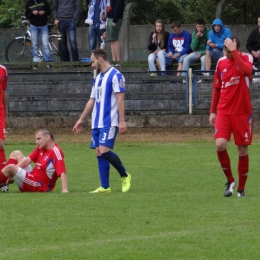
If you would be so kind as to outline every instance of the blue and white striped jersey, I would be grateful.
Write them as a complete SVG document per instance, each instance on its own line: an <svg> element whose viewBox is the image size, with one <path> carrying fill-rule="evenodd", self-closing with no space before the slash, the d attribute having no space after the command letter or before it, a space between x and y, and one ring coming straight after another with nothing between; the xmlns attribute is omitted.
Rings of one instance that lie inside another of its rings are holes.
<svg viewBox="0 0 260 260"><path fill-rule="evenodd" d="M111 66L105 73L99 73L96 78L92 87L92 91L90 97L95 99L95 104L92 113L92 129L97 128L108 128L112 126L118 126L119 119L117 99L115 93L125 92L125 79L123 75L118 70Z"/></svg>

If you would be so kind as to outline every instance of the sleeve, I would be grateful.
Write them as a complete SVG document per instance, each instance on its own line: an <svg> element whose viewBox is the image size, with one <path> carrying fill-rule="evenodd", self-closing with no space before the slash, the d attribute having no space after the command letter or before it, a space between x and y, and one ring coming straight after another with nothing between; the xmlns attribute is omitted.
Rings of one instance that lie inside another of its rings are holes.
<svg viewBox="0 0 260 260"><path fill-rule="evenodd" d="M114 93L120 93L125 92L125 80L124 76L120 73L116 73L113 78L112 81L112 86Z"/></svg>
<svg viewBox="0 0 260 260"><path fill-rule="evenodd" d="M59 149L56 145L53 149L54 153L53 151L53 156L55 160L54 167L57 175L59 176L63 173L66 173L66 168L64 159L64 155L61 149Z"/></svg>
<svg viewBox="0 0 260 260"><path fill-rule="evenodd" d="M94 98L96 98L95 91L95 85L97 78L98 77L96 77L93 82L93 85L92 86L90 98L96 99Z"/></svg>
<svg viewBox="0 0 260 260"><path fill-rule="evenodd" d="M124 11L124 1L122 0L118 0L120 1L116 1L116 5L113 18L113 21L115 24Z"/></svg>
<svg viewBox="0 0 260 260"><path fill-rule="evenodd" d="M75 11L73 19L73 20L77 21L75 20L79 19L81 10L81 4L80 0L76 0L75 3Z"/></svg>
<svg viewBox="0 0 260 260"><path fill-rule="evenodd" d="M232 51L232 55L238 68L242 74L246 76L250 76L252 75L253 63L253 57L249 54L242 53L244 60L241 56L237 50L233 50L235 51Z"/></svg>
<svg viewBox="0 0 260 260"><path fill-rule="evenodd" d="M5 91L7 90L7 86L8 76L7 71L5 67L2 67L0 70L1 70L2 84L2 90Z"/></svg>
<svg viewBox="0 0 260 260"><path fill-rule="evenodd" d="M219 100L220 96L220 93L221 89L219 88L213 88L212 99L211 104L210 113L216 113Z"/></svg>
<svg viewBox="0 0 260 260"><path fill-rule="evenodd" d="M46 0L45 2L45 8L44 12L45 10L45 15L50 15L51 13L50 6L48 2Z"/></svg>
<svg viewBox="0 0 260 260"><path fill-rule="evenodd" d="M190 33L187 32L185 35L183 46L183 48L180 54L180 56L184 55L185 54L189 54L190 52L191 37Z"/></svg>
<svg viewBox="0 0 260 260"><path fill-rule="evenodd" d="M156 50L157 45L151 41L154 40L152 38L153 32L151 32L149 36L148 43L148 47L147 45L148 50L152 52Z"/></svg>
<svg viewBox="0 0 260 260"><path fill-rule="evenodd" d="M29 7L28 2L25 7L25 15L28 20L30 20L34 15Z"/></svg>
<svg viewBox="0 0 260 260"><path fill-rule="evenodd" d="M249 36L247 40L246 47L250 54L254 49L253 48L254 37L255 39L254 35L254 31L252 31Z"/></svg>
<svg viewBox="0 0 260 260"><path fill-rule="evenodd" d="M165 37L164 42L165 40L163 48L164 50L165 48L167 53L168 42L169 36L170 34L167 32L165 32Z"/></svg>
<svg viewBox="0 0 260 260"><path fill-rule="evenodd" d="M58 0L54 0L53 4L52 13L53 19L56 20L57 18L57 14L58 4Z"/></svg>
<svg viewBox="0 0 260 260"><path fill-rule="evenodd" d="M174 53L175 51L175 49L172 43L173 36L172 33L169 37L168 42L167 52L169 53L170 52Z"/></svg>
<svg viewBox="0 0 260 260"><path fill-rule="evenodd" d="M213 32L214 31L210 30L208 38L208 42L209 41L215 42L213 40ZM207 50L211 50L211 48L208 44L206 47Z"/></svg>
<svg viewBox="0 0 260 260"><path fill-rule="evenodd" d="M36 147L34 151L28 156L34 163L36 162L39 154L40 149L37 147Z"/></svg>
<svg viewBox="0 0 260 260"><path fill-rule="evenodd" d="M196 36L196 32L195 30L192 34L192 37L190 47L192 51L196 51L199 45L199 40Z"/></svg>

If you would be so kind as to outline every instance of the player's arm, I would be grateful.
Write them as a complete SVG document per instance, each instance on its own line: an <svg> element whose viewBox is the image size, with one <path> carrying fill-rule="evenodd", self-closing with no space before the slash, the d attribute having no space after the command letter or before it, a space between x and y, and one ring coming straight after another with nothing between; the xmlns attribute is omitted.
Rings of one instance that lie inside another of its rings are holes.
<svg viewBox="0 0 260 260"><path fill-rule="evenodd" d="M252 71L253 61L252 57L248 55L249 58L249 61L247 61L245 62L239 54L237 50L233 50L232 53L232 55L236 64L240 71L240 72L246 76L248 76L252 74ZM250 62L250 58L251 60Z"/></svg>
<svg viewBox="0 0 260 260"><path fill-rule="evenodd" d="M8 117L8 95L6 90L2 92L2 102L4 106L5 119L6 118Z"/></svg>
<svg viewBox="0 0 260 260"><path fill-rule="evenodd" d="M29 165L32 161L30 157L25 157L24 159L17 164L17 166L23 169L24 168Z"/></svg>
<svg viewBox="0 0 260 260"><path fill-rule="evenodd" d="M95 100L96 99L90 98L87 103L84 110L83 111L80 117L74 126L73 129L74 132L78 132L82 130L82 125L83 123L87 117L92 111L94 106Z"/></svg>
<svg viewBox="0 0 260 260"><path fill-rule="evenodd" d="M118 104L119 120L119 133L123 134L127 132L127 128L125 120L125 112L124 97L124 93L122 92L117 92L119 93L115 93L117 100Z"/></svg>
<svg viewBox="0 0 260 260"><path fill-rule="evenodd" d="M60 175L62 188L62 193L68 193L67 177L66 173L63 173Z"/></svg>

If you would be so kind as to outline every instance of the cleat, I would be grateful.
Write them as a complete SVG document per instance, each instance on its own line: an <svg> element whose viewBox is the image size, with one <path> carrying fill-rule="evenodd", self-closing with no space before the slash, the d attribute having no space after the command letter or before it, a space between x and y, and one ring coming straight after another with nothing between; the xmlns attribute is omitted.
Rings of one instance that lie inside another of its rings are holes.
<svg viewBox="0 0 260 260"><path fill-rule="evenodd" d="M226 189L224 193L225 198L226 197L228 197L232 196L233 192L234 187L235 189L236 184L235 180L234 182L228 182L224 185L226 185Z"/></svg>
<svg viewBox="0 0 260 260"><path fill-rule="evenodd" d="M122 182L122 192L126 192L130 189L131 183L131 175L128 173L127 172L128 176L126 177L121 178Z"/></svg>
<svg viewBox="0 0 260 260"><path fill-rule="evenodd" d="M245 192L242 190L238 190L237 192L237 196L240 197L246 197Z"/></svg>
<svg viewBox="0 0 260 260"><path fill-rule="evenodd" d="M8 192L9 188L9 186L7 185L3 186L0 187L0 192Z"/></svg>
<svg viewBox="0 0 260 260"><path fill-rule="evenodd" d="M111 191L111 189L109 188L106 189L102 187L100 187L95 190L88 193L110 193Z"/></svg>

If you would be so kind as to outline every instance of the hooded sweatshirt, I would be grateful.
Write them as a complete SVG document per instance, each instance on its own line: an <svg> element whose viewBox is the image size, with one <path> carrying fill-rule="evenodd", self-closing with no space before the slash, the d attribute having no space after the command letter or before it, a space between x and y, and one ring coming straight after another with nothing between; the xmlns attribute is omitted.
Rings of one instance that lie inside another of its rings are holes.
<svg viewBox="0 0 260 260"><path fill-rule="evenodd" d="M224 42L226 38L230 38L232 36L231 31L229 28L226 28L221 20L217 18L217 19L214 20L212 24L212 29L209 33L209 40L213 43L217 44L218 45L217 48L218 49L222 51L224 46ZM219 33L216 33L214 29L214 25L220 25L221 29ZM206 49L210 50L212 49L211 47L207 45Z"/></svg>

